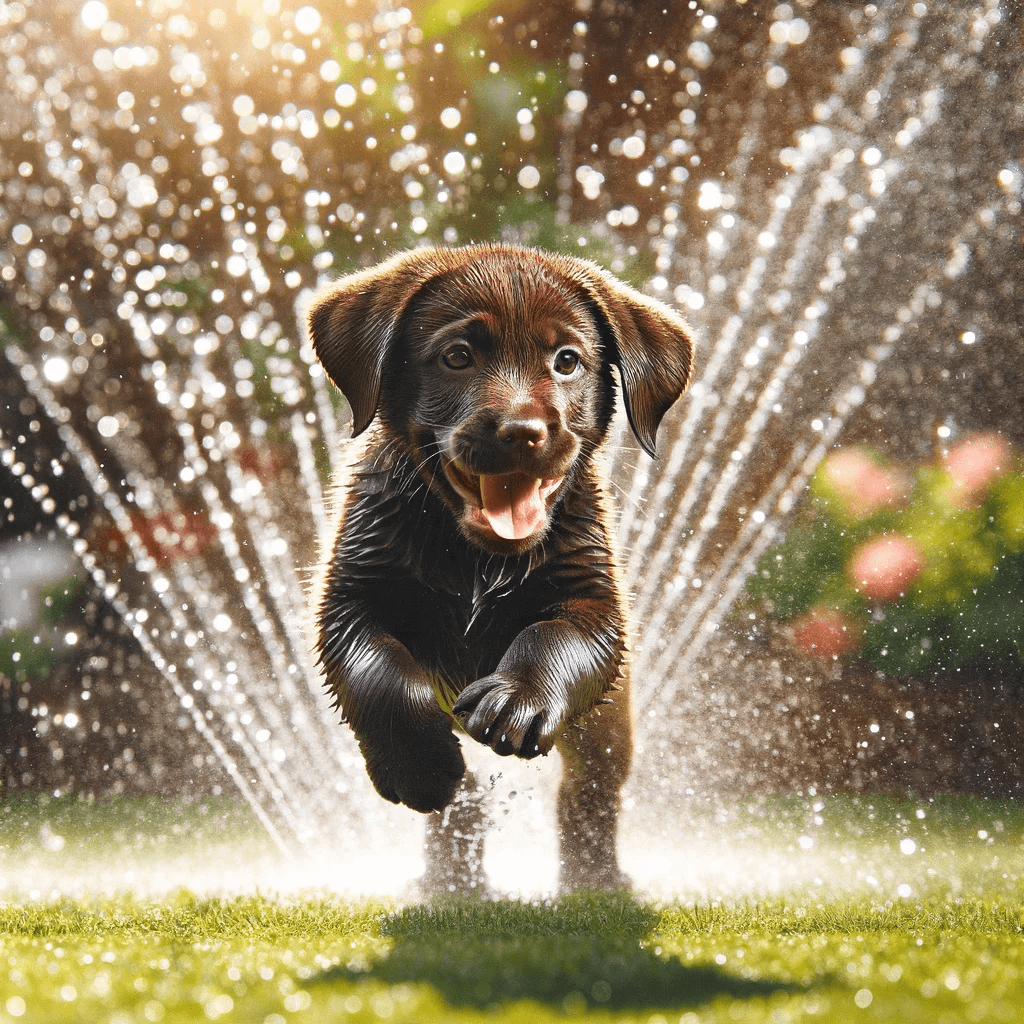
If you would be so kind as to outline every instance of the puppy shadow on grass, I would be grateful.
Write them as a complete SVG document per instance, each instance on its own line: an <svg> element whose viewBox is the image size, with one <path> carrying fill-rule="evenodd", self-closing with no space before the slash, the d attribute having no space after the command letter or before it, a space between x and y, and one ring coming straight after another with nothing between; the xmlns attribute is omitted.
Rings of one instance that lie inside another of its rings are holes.
<svg viewBox="0 0 1024 1024"><path fill-rule="evenodd" d="M687 966L675 957L664 955L650 938L659 915L628 895L578 892L547 906L512 902L491 903L450 896L385 915L380 932L396 941L386 957L368 966L353 964L333 968L316 979L321 983L372 979L391 985L418 983L430 985L452 1006L469 1006L483 1010L527 998L573 1013L591 1008L648 1009L699 1005L723 996L746 998L804 990L789 983L743 978L711 965Z"/></svg>

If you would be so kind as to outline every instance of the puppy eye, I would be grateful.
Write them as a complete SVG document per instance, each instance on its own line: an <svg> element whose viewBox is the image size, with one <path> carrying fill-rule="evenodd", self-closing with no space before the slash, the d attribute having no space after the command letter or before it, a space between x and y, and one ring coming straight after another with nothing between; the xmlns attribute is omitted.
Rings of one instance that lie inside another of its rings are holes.
<svg viewBox="0 0 1024 1024"><path fill-rule="evenodd" d="M474 360L472 351L466 344L455 344L444 351L441 356L442 363L449 369L458 371L467 369L473 365Z"/></svg>
<svg viewBox="0 0 1024 1024"><path fill-rule="evenodd" d="M566 349L559 351L555 357L553 365L556 372L566 376L572 375L580 364L581 360L579 353L572 349Z"/></svg>

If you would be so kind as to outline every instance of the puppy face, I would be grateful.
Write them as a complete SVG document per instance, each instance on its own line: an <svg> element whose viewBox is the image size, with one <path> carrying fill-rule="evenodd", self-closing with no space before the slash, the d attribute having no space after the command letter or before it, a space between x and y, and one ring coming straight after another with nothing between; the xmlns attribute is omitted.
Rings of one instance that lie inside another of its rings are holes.
<svg viewBox="0 0 1024 1024"><path fill-rule="evenodd" d="M383 367L379 414L388 434L402 437L423 478L449 508L467 540L498 554L522 553L546 535L559 500L569 485L581 457L588 457L600 443L610 418L613 391L609 365L594 317L580 294L555 275L524 271L513 262L495 257L482 267L459 269L432 282L411 303Z"/></svg>
<svg viewBox="0 0 1024 1024"><path fill-rule="evenodd" d="M309 313L309 327L314 348L326 372L350 402L355 437L379 420L381 452L399 447L451 511L466 539L485 550L505 555L525 552L544 539L572 482L606 433L614 400L613 366L618 371L626 413L639 443L653 456L658 425L687 384L692 354L688 326L672 309L639 293L585 260L513 246L476 246L416 249L344 278L320 293Z"/></svg>

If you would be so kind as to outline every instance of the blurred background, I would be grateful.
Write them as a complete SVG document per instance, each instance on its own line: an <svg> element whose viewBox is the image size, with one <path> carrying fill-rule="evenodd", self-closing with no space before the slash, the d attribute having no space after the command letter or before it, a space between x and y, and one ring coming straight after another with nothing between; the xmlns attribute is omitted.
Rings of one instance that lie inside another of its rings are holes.
<svg viewBox="0 0 1024 1024"><path fill-rule="evenodd" d="M1014 0L962 3L449 0L302 4L285 0L30 0L0 3L0 607L0 774L4 792L242 793L271 828L305 836L366 785L348 739L322 696L306 630L305 584L329 517L326 494L346 429L346 407L318 370L300 324L316 285L413 245L507 240L586 256L683 311L698 337L696 383L662 430L656 463L640 453L619 421L610 453L628 586L633 593L640 750L634 791L707 801L727 792L839 790L1020 792L1024 513L1018 450L1024 439L1020 243L1024 107L1024 8ZM913 542L909 564L850 569L858 545L894 533ZM880 498L853 505L882 475Z"/></svg>

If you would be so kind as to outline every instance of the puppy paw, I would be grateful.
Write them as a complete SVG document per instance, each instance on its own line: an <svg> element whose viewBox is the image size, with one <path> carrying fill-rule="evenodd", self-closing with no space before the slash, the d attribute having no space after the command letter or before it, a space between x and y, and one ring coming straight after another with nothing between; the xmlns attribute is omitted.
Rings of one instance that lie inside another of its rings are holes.
<svg viewBox="0 0 1024 1024"><path fill-rule="evenodd" d="M441 725L422 729L411 728L395 729L386 734L362 736L359 741L369 777L379 795L393 803L399 803L424 813L442 809L450 803L465 771L465 763L459 743L446 720Z"/></svg>
<svg viewBox="0 0 1024 1024"><path fill-rule="evenodd" d="M501 755L515 755L528 759L549 752L564 718L564 711L555 710L532 689L499 673L493 673L469 685L461 694L452 709L469 735Z"/></svg>

